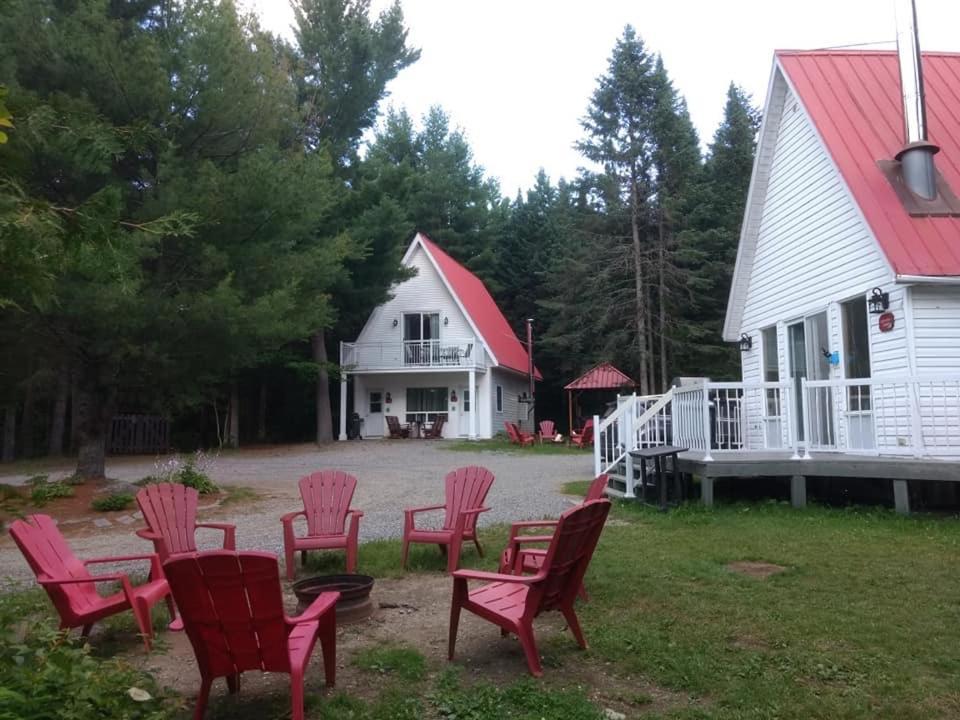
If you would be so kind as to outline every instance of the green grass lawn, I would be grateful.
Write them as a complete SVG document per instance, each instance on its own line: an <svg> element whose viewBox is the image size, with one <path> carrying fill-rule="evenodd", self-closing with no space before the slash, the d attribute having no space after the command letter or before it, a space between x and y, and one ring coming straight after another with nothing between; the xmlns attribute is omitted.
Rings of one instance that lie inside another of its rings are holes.
<svg viewBox="0 0 960 720"><path fill-rule="evenodd" d="M485 451L508 452L536 454L571 454L590 455L593 446L587 449L581 449L569 446L564 443L543 442L522 447L512 443L504 436L497 436L491 439L473 440L446 440L439 445L440 449L458 452L470 452Z"/></svg>
<svg viewBox="0 0 960 720"><path fill-rule="evenodd" d="M430 667L415 647L373 647L352 661L378 688L376 697L362 699L340 692L313 703L308 718L567 718L584 720L601 717L602 705L592 701L593 689L575 684L582 667L599 668L620 691L620 706L631 717L684 719L809 718L888 718L900 720L960 717L960 527L956 518L900 517L882 510L810 508L801 512L779 503L721 506L711 510L692 505L664 514L634 505L615 506L586 581L592 600L578 610L592 649L582 654L568 636L554 633L540 639L547 674L543 680L524 679L501 684L467 682L455 666ZM398 575L399 542L377 542L360 548L363 571L380 577ZM211 717L271 717L286 710L288 697L258 699L241 695L253 715L231 703ZM506 532L503 527L481 532L489 551L484 561L465 550L465 565L492 568ZM726 566L734 561L761 561L784 566L784 571L764 579L735 573ZM412 571L436 573L443 563L435 548L425 547L412 551ZM666 705L652 702L660 692L685 701Z"/></svg>

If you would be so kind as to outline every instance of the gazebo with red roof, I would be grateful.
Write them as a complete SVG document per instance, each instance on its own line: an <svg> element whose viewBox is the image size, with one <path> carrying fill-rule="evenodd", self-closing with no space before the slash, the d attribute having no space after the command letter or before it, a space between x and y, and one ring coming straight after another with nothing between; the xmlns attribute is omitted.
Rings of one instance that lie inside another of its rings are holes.
<svg viewBox="0 0 960 720"><path fill-rule="evenodd" d="M573 430L573 392L604 390L616 390L635 387L636 383L627 375L608 362L604 362L595 366L564 387L568 394L568 431Z"/></svg>

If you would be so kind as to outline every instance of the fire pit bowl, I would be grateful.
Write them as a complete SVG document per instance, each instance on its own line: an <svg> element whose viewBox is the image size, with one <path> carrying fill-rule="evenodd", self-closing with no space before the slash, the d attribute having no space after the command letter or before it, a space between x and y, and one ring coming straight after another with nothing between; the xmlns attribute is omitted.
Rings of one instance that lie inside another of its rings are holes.
<svg viewBox="0 0 960 720"><path fill-rule="evenodd" d="M346 624L360 621L368 617L373 613L374 607L370 595L374 581L374 577L357 574L342 574L317 576L298 581L293 584L292 589L298 600L297 612L301 613L323 592L337 591L341 593L335 609L338 624Z"/></svg>

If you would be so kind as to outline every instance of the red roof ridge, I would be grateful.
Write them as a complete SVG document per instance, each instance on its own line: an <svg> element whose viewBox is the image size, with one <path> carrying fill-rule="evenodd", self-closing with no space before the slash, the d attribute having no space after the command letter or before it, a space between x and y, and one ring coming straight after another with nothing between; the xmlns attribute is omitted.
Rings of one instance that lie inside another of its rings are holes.
<svg viewBox="0 0 960 720"><path fill-rule="evenodd" d="M498 365L523 374L529 373L529 355L483 282L473 273L452 257L423 232L417 232L413 242L420 241L436 265L438 270L480 336L481 340L486 343ZM540 372L535 366L534 375L536 379L543 380Z"/></svg>

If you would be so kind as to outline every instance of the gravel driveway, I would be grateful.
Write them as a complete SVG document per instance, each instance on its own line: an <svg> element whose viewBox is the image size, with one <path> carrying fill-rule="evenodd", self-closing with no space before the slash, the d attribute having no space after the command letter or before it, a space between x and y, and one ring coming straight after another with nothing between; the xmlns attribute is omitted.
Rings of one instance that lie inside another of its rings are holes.
<svg viewBox="0 0 960 720"><path fill-rule="evenodd" d="M365 512L360 527L360 541L398 537L402 534L403 508L443 502L443 476L456 467L474 464L487 467L497 476L486 502L492 511L481 515L480 526L556 515L570 505L570 500L559 493L563 482L589 479L592 474L592 455L586 452L581 455L546 455L517 452L467 452L443 450L443 442L367 440L332 444L321 449L314 445L283 446L230 452L216 459L208 472L217 484L244 486L254 489L261 498L254 503L216 510L218 520L237 524L237 544L239 549L258 549L282 553L281 514L301 507L296 481L302 476L318 469L338 468L356 475L359 481L352 506ZM134 535L131 526L94 531L72 527L63 529L79 557L145 552L150 546ZM15 581L32 577L25 562L6 532L0 539L0 580ZM109 477L129 482L154 473L154 458L110 458L107 471ZM221 535L213 531L199 530L197 538L201 547L213 547ZM52 479L73 472L70 464L48 468ZM23 483L25 476L0 476L0 482Z"/></svg>

